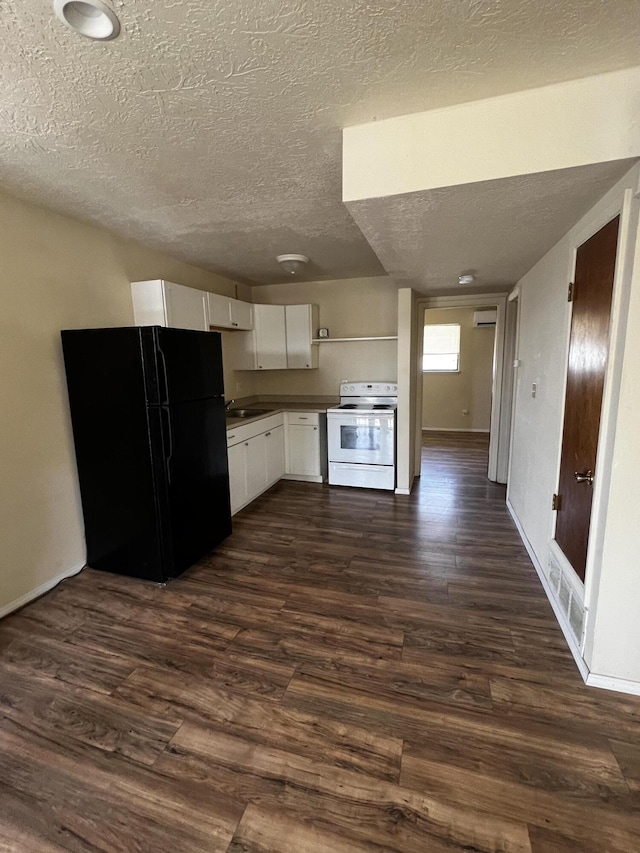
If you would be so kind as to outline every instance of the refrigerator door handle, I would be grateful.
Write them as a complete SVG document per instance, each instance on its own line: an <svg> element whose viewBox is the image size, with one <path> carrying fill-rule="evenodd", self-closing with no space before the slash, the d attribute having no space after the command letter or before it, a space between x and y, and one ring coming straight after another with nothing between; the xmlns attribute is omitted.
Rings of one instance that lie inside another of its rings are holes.
<svg viewBox="0 0 640 853"><path fill-rule="evenodd" d="M161 370L163 382L163 389L160 398L160 403L163 404L168 403L168 395L169 391L168 386L168 377L165 354L158 343L157 350L161 366Z"/></svg>
<svg viewBox="0 0 640 853"><path fill-rule="evenodd" d="M169 452L165 456L165 464L168 483L171 483L171 469L170 465L173 454L173 441L171 425L171 417L168 408L163 406L161 410L163 421L166 421L166 428L163 429L163 436L166 436L168 440Z"/></svg>

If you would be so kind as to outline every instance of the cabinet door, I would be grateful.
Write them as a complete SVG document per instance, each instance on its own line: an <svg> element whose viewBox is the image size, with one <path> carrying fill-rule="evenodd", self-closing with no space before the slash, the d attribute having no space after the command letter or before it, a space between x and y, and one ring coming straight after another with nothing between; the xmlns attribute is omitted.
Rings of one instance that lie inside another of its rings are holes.
<svg viewBox="0 0 640 853"><path fill-rule="evenodd" d="M247 497L249 501L262 492L267 487L266 438L264 433L250 439L244 444L246 452L246 467Z"/></svg>
<svg viewBox="0 0 640 853"><path fill-rule="evenodd" d="M230 493L231 513L234 514L242 506L247 502L246 467L246 451L245 442L228 448L228 460Z"/></svg>
<svg viewBox="0 0 640 853"><path fill-rule="evenodd" d="M285 309L286 325L286 339L287 367L291 369L309 369L317 366L317 345L312 345L313 327L313 305L287 305Z"/></svg>
<svg viewBox="0 0 640 853"><path fill-rule="evenodd" d="M255 337L258 369L283 369L287 368L286 347L285 316L285 306L277 305L254 305Z"/></svg>
<svg viewBox="0 0 640 853"><path fill-rule="evenodd" d="M231 323L231 327L243 330L253 330L253 319L252 304L233 299L229 300Z"/></svg>
<svg viewBox="0 0 640 853"><path fill-rule="evenodd" d="M276 482L285 474L285 453L284 430L284 426L278 426L266 433L267 484L271 484Z"/></svg>
<svg viewBox="0 0 640 853"><path fill-rule="evenodd" d="M321 472L320 461L320 451L319 430L318 426L288 425L288 447L287 474L320 476Z"/></svg>
<svg viewBox="0 0 640 853"><path fill-rule="evenodd" d="M207 296L205 292L186 287L169 282L164 282L164 292L167 326L177 328L209 331L207 312Z"/></svg>
<svg viewBox="0 0 640 853"><path fill-rule="evenodd" d="M219 294L207 293L209 317L209 325L217 327L227 328L231 327L230 303L232 300L228 297Z"/></svg>

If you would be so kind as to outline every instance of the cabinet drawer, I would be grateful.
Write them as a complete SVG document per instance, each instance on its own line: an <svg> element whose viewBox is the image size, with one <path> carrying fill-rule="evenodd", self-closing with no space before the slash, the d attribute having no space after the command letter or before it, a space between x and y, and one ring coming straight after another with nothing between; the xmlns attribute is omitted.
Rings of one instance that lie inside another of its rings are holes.
<svg viewBox="0 0 640 853"><path fill-rule="evenodd" d="M319 413L305 412L296 413L286 412L287 422L290 425L296 425L319 426Z"/></svg>
<svg viewBox="0 0 640 853"><path fill-rule="evenodd" d="M283 425L283 415L280 411L279 413L261 418L248 424L241 424L231 429L227 429L227 446L231 447L241 442L246 441L255 436L259 435L277 427Z"/></svg>

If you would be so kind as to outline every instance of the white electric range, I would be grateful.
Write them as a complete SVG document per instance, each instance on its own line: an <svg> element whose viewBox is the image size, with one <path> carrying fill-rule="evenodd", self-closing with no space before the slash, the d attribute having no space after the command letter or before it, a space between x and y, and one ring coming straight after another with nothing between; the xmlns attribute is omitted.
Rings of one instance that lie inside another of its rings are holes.
<svg viewBox="0 0 640 853"><path fill-rule="evenodd" d="M388 382L348 382L340 384L340 405L327 411L327 435L330 484L391 490L395 489L395 480L397 384Z"/></svg>

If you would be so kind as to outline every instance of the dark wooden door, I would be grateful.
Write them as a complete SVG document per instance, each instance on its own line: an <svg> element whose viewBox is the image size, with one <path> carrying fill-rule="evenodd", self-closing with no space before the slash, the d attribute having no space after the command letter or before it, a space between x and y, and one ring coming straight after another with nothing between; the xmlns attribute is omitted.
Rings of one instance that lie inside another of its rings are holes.
<svg viewBox="0 0 640 853"><path fill-rule="evenodd" d="M608 353L610 319L619 223L618 216L578 248L573 289L573 301L559 486L560 506L557 516L555 539L579 577L584 581L593 491L592 479L595 469L605 375Z"/></svg>

